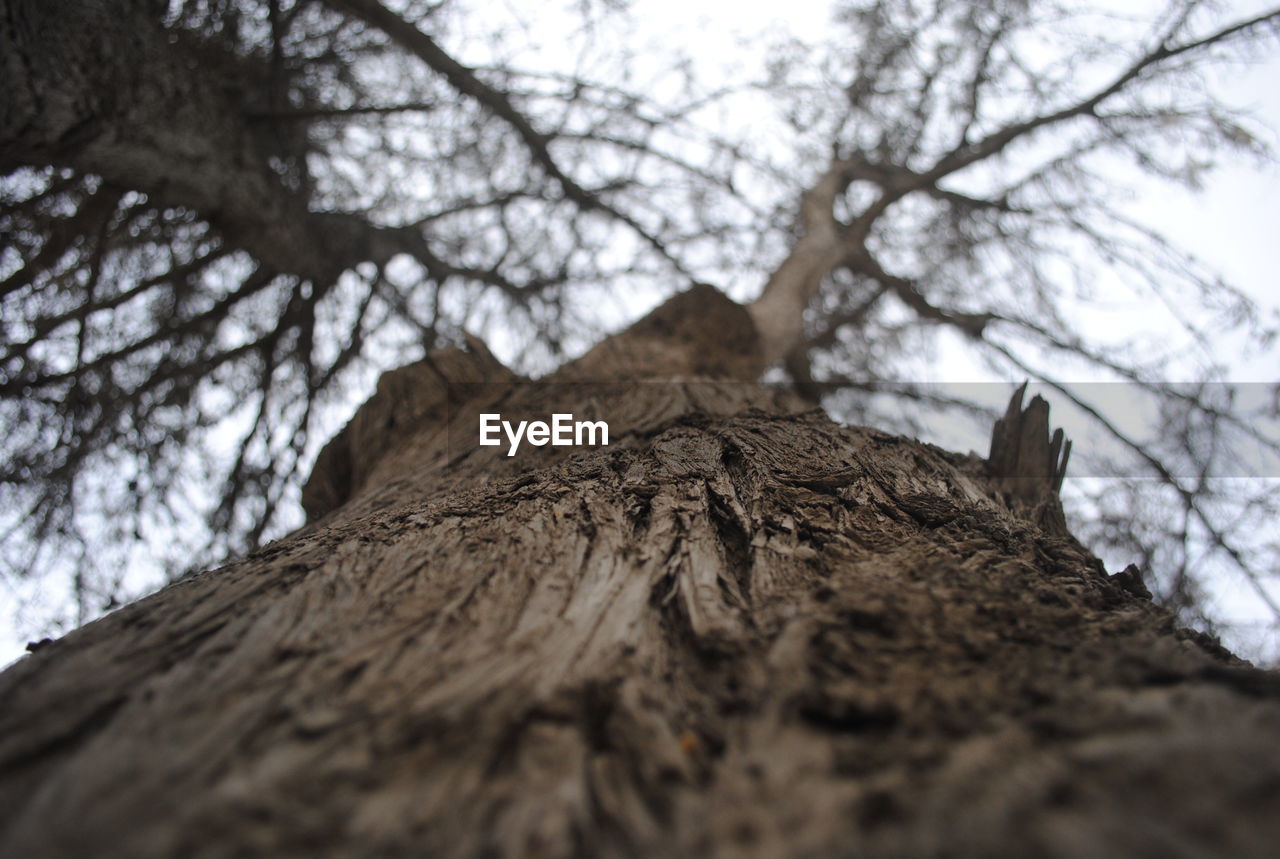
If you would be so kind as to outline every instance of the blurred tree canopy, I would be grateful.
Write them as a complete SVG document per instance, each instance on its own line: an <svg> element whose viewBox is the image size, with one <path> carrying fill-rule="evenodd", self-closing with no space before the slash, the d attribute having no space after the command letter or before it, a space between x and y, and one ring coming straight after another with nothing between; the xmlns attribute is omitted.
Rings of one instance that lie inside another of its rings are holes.
<svg viewBox="0 0 1280 859"><path fill-rule="evenodd" d="M582 2L566 9L495 10L457 0L124 0L111 8L81 0L2 0L0 128L0 421L4 427L0 490L0 574L57 595L28 632L86 620L153 584L127 571L179 572L243 553L301 524L298 490L318 449L368 393L377 374L473 331L524 373L542 373L692 280L714 283L751 306L778 366L767 377L794 385L842 418L915 433L934 415L988 415L962 388L916 385L938 354L961 355L999 380L1040 379L1094 415L1128 464L1095 467L1149 479L1104 481L1077 499L1077 531L1099 551L1117 552L1142 565L1158 598L1204 626L1218 619L1203 596L1209 574L1242 577L1274 615L1275 481L1219 481L1237 445L1278 446L1265 427L1227 388L1223 335L1273 361L1274 322L1246 296L1129 214L1126 182L1143 176L1194 187L1220 158L1271 158L1253 123L1213 98L1208 75L1275 49L1280 10L1236 19L1208 3L1175 0L1154 16L1129 16L1034 0L861 0L836 3L827 37L816 45L777 36L737 80L704 81L692 59L638 49L626 4ZM1158 438L1136 438L1061 380L1069 376L1125 383L1160 409ZM1116 335L1106 309L1128 299L1149 308L1150 328Z"/></svg>

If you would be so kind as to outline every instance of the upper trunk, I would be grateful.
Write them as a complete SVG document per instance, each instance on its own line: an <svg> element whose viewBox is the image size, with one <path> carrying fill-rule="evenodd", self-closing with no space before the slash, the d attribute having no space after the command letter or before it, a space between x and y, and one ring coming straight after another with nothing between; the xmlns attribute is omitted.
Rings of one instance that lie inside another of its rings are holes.
<svg viewBox="0 0 1280 859"><path fill-rule="evenodd" d="M576 383L521 387L482 350L446 353L390 377L323 458L309 498L320 521L240 563L191 577L41 649L0 676L0 854L16 856L703 856L1269 855L1280 835L1279 683L1188 632L1143 598L1133 572L1113 578L1061 528L1051 481L1058 468L1039 412L1009 414L994 458L1021 483L988 476L985 462L870 430L838 426L779 391L689 376L732 365L735 348L663 352L667 382L576 385L644 361L661 330L677 338L717 317L728 332L745 313L704 290L689 299L713 314L655 315L566 372ZM475 444L476 411L610 412L611 447L597 452L531 447L515 458Z"/></svg>

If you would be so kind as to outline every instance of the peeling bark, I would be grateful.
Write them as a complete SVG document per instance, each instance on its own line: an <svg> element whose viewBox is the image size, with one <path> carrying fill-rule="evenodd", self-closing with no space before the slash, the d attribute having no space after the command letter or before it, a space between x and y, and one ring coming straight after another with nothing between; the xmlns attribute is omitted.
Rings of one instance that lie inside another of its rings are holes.
<svg viewBox="0 0 1280 859"><path fill-rule="evenodd" d="M365 475L332 494L309 527L237 564L191 577L46 646L0 675L0 852L7 856L747 856L1267 856L1280 836L1280 682L1188 631L1105 569L1066 533L1045 528L978 458L831 421L780 391L692 375L666 384L621 382L615 445L590 453L543 446L522 458L450 443L451 431L474 432L467 409L434 408L450 374L489 379L505 410L527 394L479 352L434 355L439 372L396 371L320 466ZM552 381L539 389L539 409L587 410L582 386ZM407 405L392 393L411 381L428 389ZM735 364L709 341L698 363ZM596 352L607 376L626 350ZM654 320L618 340L652 341ZM592 375L590 355L569 374L576 383ZM704 324L684 313L678 329Z"/></svg>

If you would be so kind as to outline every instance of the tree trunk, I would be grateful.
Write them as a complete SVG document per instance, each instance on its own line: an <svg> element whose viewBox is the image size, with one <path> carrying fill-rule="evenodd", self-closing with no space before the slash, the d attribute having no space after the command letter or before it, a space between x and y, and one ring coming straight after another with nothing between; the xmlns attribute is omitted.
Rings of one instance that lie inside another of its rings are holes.
<svg viewBox="0 0 1280 859"><path fill-rule="evenodd" d="M746 311L705 287L690 291L539 386L520 385L477 344L389 374L352 423L323 453L306 497L315 520L300 532L230 566L190 577L36 651L0 676L0 852L5 856L549 856L1266 856L1280 840L1280 683L1175 623L1144 597L1136 570L1112 577L1064 531L1052 484L1060 464L1040 408L1010 411L996 444L1000 475L984 461L863 428L841 427L783 392L727 380L754 372L754 331ZM603 449L477 447L478 412L609 415L611 444ZM622 382L644 367L666 382Z"/></svg>

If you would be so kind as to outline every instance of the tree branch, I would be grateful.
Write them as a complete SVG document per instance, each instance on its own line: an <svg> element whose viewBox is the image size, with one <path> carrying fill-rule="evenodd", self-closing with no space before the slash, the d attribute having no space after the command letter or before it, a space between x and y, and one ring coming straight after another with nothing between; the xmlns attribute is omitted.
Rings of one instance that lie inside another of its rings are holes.
<svg viewBox="0 0 1280 859"><path fill-rule="evenodd" d="M474 100L513 129L536 164L559 185L566 197L584 211L598 210L629 227L679 271L687 274L682 264L670 254L664 244L634 219L588 191L562 169L551 154L548 144L555 138L537 131L526 116L514 106L507 95L483 82L472 69L459 62L442 49L429 35L376 0L325 0L333 7L350 13L386 34L391 40L420 59L447 80L454 89Z"/></svg>
<svg viewBox="0 0 1280 859"><path fill-rule="evenodd" d="M1160 46L1141 57L1108 84L1070 106L1005 127L970 145L963 145L937 162L934 167L920 175L917 186L922 187L935 183L938 179L999 153L1014 141L1040 129L1083 115L1092 115L1100 104L1123 89L1146 70L1175 57L1219 43L1266 23L1280 20L1280 9L1274 9L1259 16L1225 27L1206 37L1174 47Z"/></svg>

